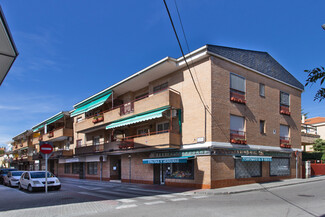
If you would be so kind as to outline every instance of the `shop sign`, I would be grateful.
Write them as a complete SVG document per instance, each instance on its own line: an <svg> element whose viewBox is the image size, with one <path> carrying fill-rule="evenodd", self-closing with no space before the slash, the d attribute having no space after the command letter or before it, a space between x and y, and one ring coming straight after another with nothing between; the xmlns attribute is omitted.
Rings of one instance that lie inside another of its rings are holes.
<svg viewBox="0 0 325 217"><path fill-rule="evenodd" d="M232 149L215 149L212 153L215 155L221 155L240 156L244 155L249 156L264 156L281 157L290 157L291 154L289 153L278 152L262 151L258 150Z"/></svg>
<svg viewBox="0 0 325 217"><path fill-rule="evenodd" d="M71 159L66 159L65 162L68 163L79 162L79 158L69 158Z"/></svg>
<svg viewBox="0 0 325 217"><path fill-rule="evenodd" d="M208 150L191 150L189 151L183 151L165 152L160 152L152 153L150 154L150 158L154 158L171 157L177 157L188 156L205 155L209 155L212 153Z"/></svg>

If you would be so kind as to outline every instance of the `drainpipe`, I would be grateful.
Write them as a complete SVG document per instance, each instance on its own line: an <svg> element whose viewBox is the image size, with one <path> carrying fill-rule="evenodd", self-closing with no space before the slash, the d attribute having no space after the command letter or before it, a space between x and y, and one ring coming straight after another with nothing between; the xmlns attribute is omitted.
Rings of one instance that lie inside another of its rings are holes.
<svg viewBox="0 0 325 217"><path fill-rule="evenodd" d="M298 178L298 151L295 151L296 161L296 178Z"/></svg>

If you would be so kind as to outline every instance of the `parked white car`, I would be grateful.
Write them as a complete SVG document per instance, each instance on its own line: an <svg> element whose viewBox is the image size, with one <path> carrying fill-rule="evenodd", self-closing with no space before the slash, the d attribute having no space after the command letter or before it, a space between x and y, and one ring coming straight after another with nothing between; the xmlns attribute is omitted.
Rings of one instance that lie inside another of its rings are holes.
<svg viewBox="0 0 325 217"><path fill-rule="evenodd" d="M5 185L6 185L10 187L14 187L19 185L19 180L21 176L24 172L25 171L9 171L7 175L3 177L4 186Z"/></svg>
<svg viewBox="0 0 325 217"><path fill-rule="evenodd" d="M26 171L21 175L19 183L19 189L25 189L31 192L38 189L39 190L44 190L45 188L45 171ZM58 178L53 175L53 174L49 172L48 171L47 176L48 189L53 189L58 190L61 188L61 184Z"/></svg>

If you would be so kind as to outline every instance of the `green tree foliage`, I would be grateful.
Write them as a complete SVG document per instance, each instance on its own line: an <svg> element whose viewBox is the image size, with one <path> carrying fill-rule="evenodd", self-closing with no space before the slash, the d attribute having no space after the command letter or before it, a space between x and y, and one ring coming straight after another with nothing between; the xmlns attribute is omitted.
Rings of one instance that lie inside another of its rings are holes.
<svg viewBox="0 0 325 217"><path fill-rule="evenodd" d="M318 67L311 70L303 70L308 73L308 78L307 78L305 86L311 85L315 83L317 83L317 81L320 81L320 85L322 85L324 83L325 79L325 68L323 67ZM314 98L314 101L318 100L319 102L325 99L325 88L320 88L317 92Z"/></svg>
<svg viewBox="0 0 325 217"><path fill-rule="evenodd" d="M316 139L314 145L313 143L313 148L315 152L324 152L325 150L325 140L320 139Z"/></svg>

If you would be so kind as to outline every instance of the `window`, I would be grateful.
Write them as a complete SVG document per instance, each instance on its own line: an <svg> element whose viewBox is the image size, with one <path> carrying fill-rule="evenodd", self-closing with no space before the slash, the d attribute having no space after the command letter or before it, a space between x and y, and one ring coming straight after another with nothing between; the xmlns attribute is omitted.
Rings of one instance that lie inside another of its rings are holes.
<svg viewBox="0 0 325 217"><path fill-rule="evenodd" d="M168 88L168 82L164 83L160 85L154 87L153 90L154 93L157 92L164 90Z"/></svg>
<svg viewBox="0 0 325 217"><path fill-rule="evenodd" d="M244 93L246 92L245 89L246 89L245 86L245 78L242 77L234 74L232 72L230 75L230 87L233 91L234 90Z"/></svg>
<svg viewBox="0 0 325 217"><path fill-rule="evenodd" d="M93 138L93 145L99 145L100 143L100 136L97 136Z"/></svg>
<svg viewBox="0 0 325 217"><path fill-rule="evenodd" d="M76 141L76 147L78 148L82 146L82 139L80 139Z"/></svg>
<svg viewBox="0 0 325 217"><path fill-rule="evenodd" d="M261 168L261 162L255 161L257 162L251 161L241 161L241 159L236 159L235 162L235 178L237 179L242 178L261 177L262 172Z"/></svg>
<svg viewBox="0 0 325 217"><path fill-rule="evenodd" d="M92 175L97 175L97 162L88 162L87 165L87 174Z"/></svg>
<svg viewBox="0 0 325 217"><path fill-rule="evenodd" d="M144 94L139 95L135 97L136 102L138 100L140 100L144 98L148 97L148 93L144 93Z"/></svg>
<svg viewBox="0 0 325 217"><path fill-rule="evenodd" d="M176 163L166 164L164 165L166 174L166 178L181 179L194 179L194 160L188 160L187 163Z"/></svg>
<svg viewBox="0 0 325 217"><path fill-rule="evenodd" d="M259 85L259 92L260 96L265 97L265 85L261 83Z"/></svg>
<svg viewBox="0 0 325 217"><path fill-rule="evenodd" d="M260 120L260 132L261 134L265 134L265 121L264 120Z"/></svg>
<svg viewBox="0 0 325 217"><path fill-rule="evenodd" d="M290 159L288 158L272 158L272 161L270 163L270 175L273 176L289 176L290 174Z"/></svg>
<svg viewBox="0 0 325 217"><path fill-rule="evenodd" d="M82 121L82 117L77 117L76 123L77 122L78 123Z"/></svg>
<svg viewBox="0 0 325 217"><path fill-rule="evenodd" d="M64 172L65 174L69 174L70 172L70 165L71 164L68 163L64 164Z"/></svg>
<svg viewBox="0 0 325 217"><path fill-rule="evenodd" d="M284 92L280 92L280 105L289 107L290 105L290 98L289 94Z"/></svg>
<svg viewBox="0 0 325 217"><path fill-rule="evenodd" d="M79 168L79 163L72 163L72 173L75 174L79 174L80 166Z"/></svg>
<svg viewBox="0 0 325 217"><path fill-rule="evenodd" d="M231 134L235 134L244 135L245 127L244 129L245 125L245 121L244 117L237 116L233 115L231 115L230 120L230 128Z"/></svg>
<svg viewBox="0 0 325 217"><path fill-rule="evenodd" d="M289 126L285 125L280 125L280 139L285 140L289 140Z"/></svg>
<svg viewBox="0 0 325 217"><path fill-rule="evenodd" d="M157 126L157 133L161 133L168 132L169 128L169 122L166 122L162 123L158 123Z"/></svg>
<svg viewBox="0 0 325 217"><path fill-rule="evenodd" d="M138 129L137 131L137 135L144 135L148 134L149 130L148 128L141 128L143 129Z"/></svg>

